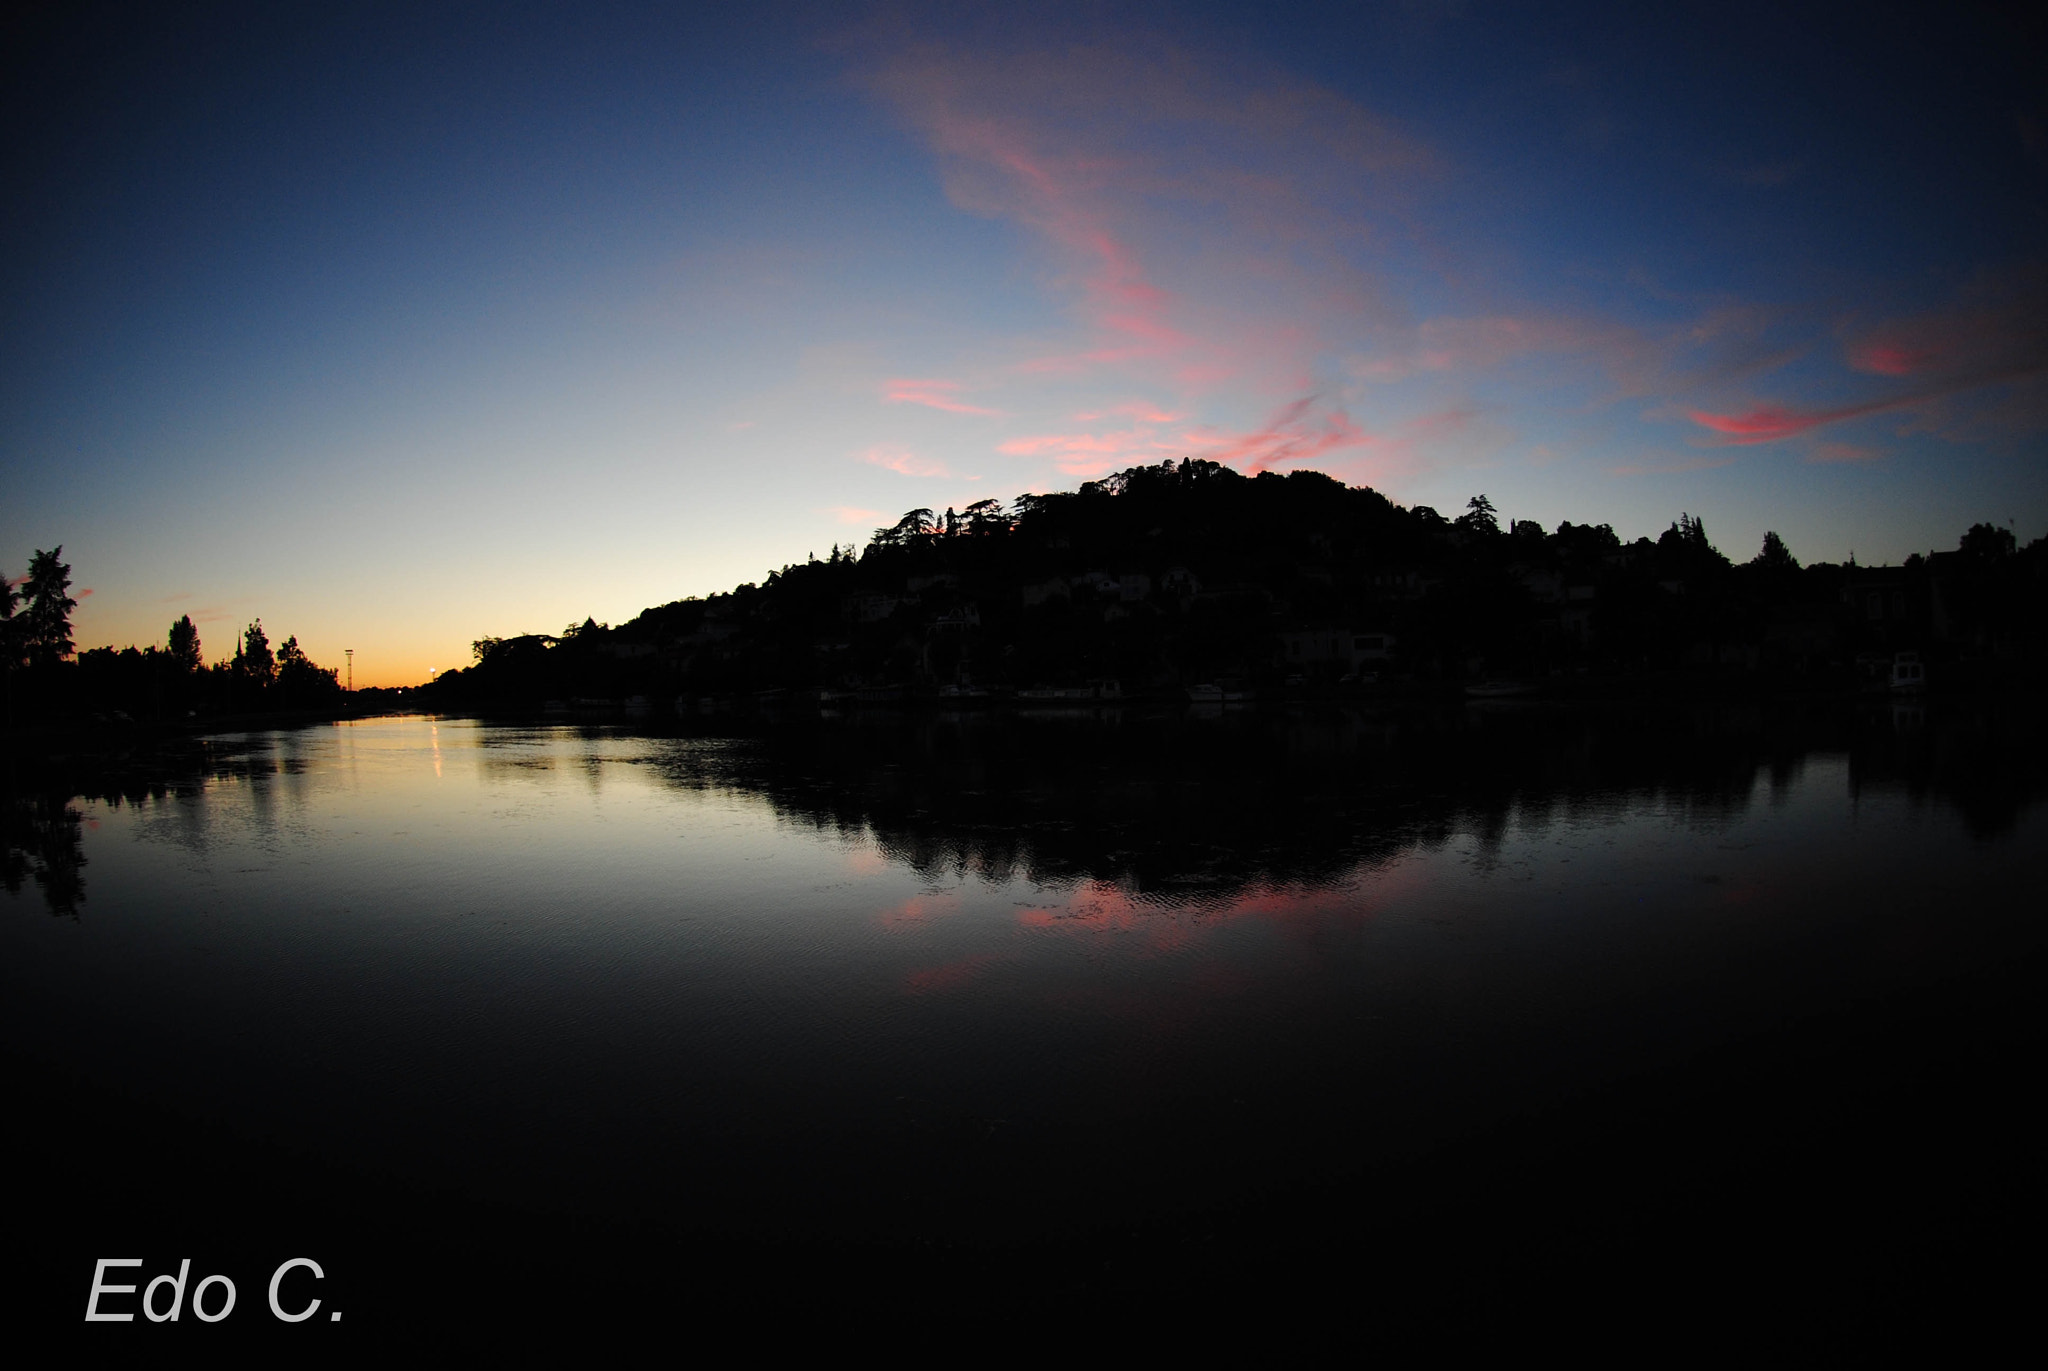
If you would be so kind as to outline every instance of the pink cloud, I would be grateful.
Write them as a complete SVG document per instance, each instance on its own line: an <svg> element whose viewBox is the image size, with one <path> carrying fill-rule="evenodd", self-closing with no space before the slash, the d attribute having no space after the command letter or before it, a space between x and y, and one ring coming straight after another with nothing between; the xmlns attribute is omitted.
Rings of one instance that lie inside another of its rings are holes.
<svg viewBox="0 0 2048 1371"><path fill-rule="evenodd" d="M1082 281L1086 310L1103 339L1098 345L1080 352L1036 358L1022 364L1023 371L1071 371L1169 356L1185 351L1197 341L1165 319L1176 303L1175 297L1149 279L1135 251L1112 230L1103 211L1089 204L1071 169L998 142L980 149L993 162L1011 172L1025 192L1023 217L1084 262Z"/></svg>
<svg viewBox="0 0 2048 1371"><path fill-rule="evenodd" d="M77 593L77 598L81 601L92 596L95 593L93 587L81 587Z"/></svg>
<svg viewBox="0 0 2048 1371"><path fill-rule="evenodd" d="M915 404L951 413L993 417L1002 417L1002 411L970 404L956 398L956 393L962 388L959 382L934 379L896 379L885 382L882 396L886 402Z"/></svg>
<svg viewBox="0 0 2048 1371"><path fill-rule="evenodd" d="M825 507L825 512L832 514L837 522L847 525L865 526L875 524L895 516L886 515L883 511L842 505Z"/></svg>
<svg viewBox="0 0 2048 1371"><path fill-rule="evenodd" d="M1011 456L1051 458L1063 474L1091 478L1127 466L1193 455L1202 447L1202 443L1188 433L1161 433L1147 427L1121 430L1033 435L1005 441L997 450Z"/></svg>
<svg viewBox="0 0 2048 1371"><path fill-rule="evenodd" d="M1716 414L1690 409L1686 414L1693 422L1724 436L1724 441L1733 444L1755 444L1775 441L1805 433L1818 426L1849 416L1846 411L1801 412L1781 407L1764 406L1739 414Z"/></svg>
<svg viewBox="0 0 2048 1371"><path fill-rule="evenodd" d="M1916 381L1913 389L1849 405L1815 410L1765 404L1736 414L1687 409L1686 416L1730 444L1776 442L1845 420L1894 410L1931 410L1948 398L1999 387L2022 392L2048 374L2048 268L2034 268L1980 280L1961 304L1946 310L1892 320L1854 334L1845 341L1845 359L1852 368L1868 375ZM2039 428L2042 416L2008 405L2005 410L2020 428Z"/></svg>
<svg viewBox="0 0 2048 1371"><path fill-rule="evenodd" d="M1316 398L1308 395L1283 408L1263 428L1227 439L1201 455L1257 474L1282 463L1307 461L1337 450L1368 445L1377 441L1339 408L1315 418L1310 414Z"/></svg>
<svg viewBox="0 0 2048 1371"><path fill-rule="evenodd" d="M1736 414L1721 414L1687 409L1686 417L1717 434L1722 444L1743 445L1773 442L1800 435L1842 421L1890 411L1919 408L1957 394L2000 382L2024 379L2027 373L2011 372L2000 374L1967 374L1922 389L1851 405L1819 410L1798 410L1782 406L1764 405Z"/></svg>
<svg viewBox="0 0 2048 1371"><path fill-rule="evenodd" d="M1949 308L1889 320L1850 333L1844 342L1847 363L1855 370L1887 377L1917 377L1937 388L1928 392L1946 394L2048 374L2048 267L2038 266L1982 277Z"/></svg>
<svg viewBox="0 0 2048 1371"><path fill-rule="evenodd" d="M996 450L1083 477L1138 462L1202 455L1254 472L1314 460L1374 471L1461 460L1504 438L1500 403L1489 403L1490 425L1460 410L1406 423L1378 416L1414 408L1365 397L1372 383L1408 383L1431 404L1471 402L1446 390L1469 377L1512 369L1505 382L1541 385L1545 404L1598 408L1629 394L1658 396L1655 417L1688 419L1702 445L1735 447L1801 440L1855 417L1920 408L1948 423L1933 402L1964 389L2048 374L2048 278L2040 272L1994 284L1953 310L1840 331L1841 358L1864 375L1895 379L1894 392L1847 404L1809 403L1794 389L1773 403L1719 404L1737 378L1765 374L1814 349L1813 320L1739 300L1663 294L1685 317L1655 325L1483 299L1463 317L1415 319L1402 305L1398 278L1379 274L1384 242L1437 264L1469 300L1474 280L1420 212L1416 192L1441 170L1433 153L1345 98L1232 53L1210 58L1161 44L965 49L879 26L854 40L859 81L893 107L936 156L947 194L961 209L1021 226L1043 251L1043 280L1069 309L1071 329L1009 342L974 373L1089 385L1084 398L1053 401L1074 417L1004 439ZM882 388L885 401L992 418L957 380L893 379ZM1354 385L1325 405L1292 403L1250 432L1199 422L1220 414L1248 414L1327 386L1334 364ZM906 455L870 460L907 474L938 475L943 469ZM1747 169L1749 180L1776 183L1800 169L1786 164ZM1109 406L1106 395L1160 397Z"/></svg>
<svg viewBox="0 0 2048 1371"><path fill-rule="evenodd" d="M1156 424L1177 422L1186 416L1182 413L1169 411L1148 402L1139 401L1117 405L1101 411L1079 413L1073 416L1075 422L1086 423L1096 422L1111 417L1125 417L1144 423Z"/></svg>
<svg viewBox="0 0 2048 1371"><path fill-rule="evenodd" d="M998 452L1014 456L1080 455L1092 456L1124 456L1139 454L1177 453L1191 446L1185 437L1158 434L1147 427L1125 430L1035 435L1008 440L998 445Z"/></svg>
<svg viewBox="0 0 2048 1371"><path fill-rule="evenodd" d="M1237 434L1209 426L1188 426L1164 431L1148 424L1116 430L1034 435L1008 440L997 447L1004 455L1055 458L1060 470L1071 475L1094 476L1121 466L1190 457L1213 460L1257 473L1282 463L1309 460L1333 451L1377 442L1340 409L1314 414L1315 396L1306 396L1282 408L1264 427Z"/></svg>
<svg viewBox="0 0 2048 1371"><path fill-rule="evenodd" d="M1905 376L1924 369L1938 358L1936 353L1915 350L1893 343L1868 342L1852 347L1849 356L1850 365L1857 370L1893 377Z"/></svg>
<svg viewBox="0 0 2048 1371"><path fill-rule="evenodd" d="M952 475L942 462L920 458L906 448L893 445L876 445L860 453L861 460L907 476L920 477L942 477Z"/></svg>
<svg viewBox="0 0 2048 1371"><path fill-rule="evenodd" d="M1276 375L1298 389L1322 334L1310 318L1344 325L1381 304L1351 250L1370 224L1400 205L1404 182L1436 170L1431 153L1341 96L1278 72L1259 70L1239 52L1212 63L1182 50L1135 50L1130 44L1036 50L1011 44L978 52L904 39L900 29L883 33L860 78L895 107L938 153L949 197L966 210L1023 224L1054 250L1052 284L1069 293L1083 335L1072 343L1032 349L1013 367L1024 374L1066 377L1138 370L1197 390Z"/></svg>

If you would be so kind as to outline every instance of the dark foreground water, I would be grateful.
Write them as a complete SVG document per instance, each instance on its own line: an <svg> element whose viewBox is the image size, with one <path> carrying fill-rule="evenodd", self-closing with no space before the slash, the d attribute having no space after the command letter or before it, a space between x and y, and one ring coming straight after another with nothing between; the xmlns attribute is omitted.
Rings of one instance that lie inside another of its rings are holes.
<svg viewBox="0 0 2048 1371"><path fill-rule="evenodd" d="M15 1254L75 1320L99 1256L242 1269L238 1321L270 1323L263 1284L285 1256L322 1258L350 1329L616 1325L624 1312L693 1324L830 1309L918 1326L949 1312L1209 1306L1281 1310L1324 1281L1319 1313L1388 1319L1422 1295L1446 1331L1524 1303L1607 1327L1647 1297L1682 1321L1709 1284L1720 1325L1756 1310L1830 1330L1883 1325L1899 1298L1945 1302L1965 1269L1981 1326L2002 1298L1982 1252L2028 1223L2038 986L2048 831L2040 718L2027 704L1873 705L1735 709L820 719L716 738L405 717L223 741L189 774L68 789L45 775L10 798L11 884L0 923L6 1037L36 1189Z"/></svg>

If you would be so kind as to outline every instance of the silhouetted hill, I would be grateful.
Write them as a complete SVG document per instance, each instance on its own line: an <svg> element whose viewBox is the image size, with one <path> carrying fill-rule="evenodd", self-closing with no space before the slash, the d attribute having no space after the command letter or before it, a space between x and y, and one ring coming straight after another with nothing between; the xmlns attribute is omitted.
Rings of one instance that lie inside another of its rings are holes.
<svg viewBox="0 0 2048 1371"><path fill-rule="evenodd" d="M640 704L771 694L879 700L1061 692L1069 699L1180 693L1201 684L1254 693L1332 693L1405 682L1532 681L1671 673L1852 679L1859 665L1874 675L1902 649L1926 653L1956 680L1990 662L2024 674L2048 655L2048 539L2018 550L2009 532L1979 524L1956 552L1911 558L1905 567L1801 566L1774 533L1756 557L1738 566L1713 547L1700 521L1684 514L1659 538L1623 542L1609 525L1500 523L1483 495L1454 519L1309 470L1247 477L1211 461L1134 468L1069 492L909 513L859 550L839 549L721 594L652 607L616 629L588 621L561 634L479 639L474 666L434 681L426 698L445 707Z"/></svg>

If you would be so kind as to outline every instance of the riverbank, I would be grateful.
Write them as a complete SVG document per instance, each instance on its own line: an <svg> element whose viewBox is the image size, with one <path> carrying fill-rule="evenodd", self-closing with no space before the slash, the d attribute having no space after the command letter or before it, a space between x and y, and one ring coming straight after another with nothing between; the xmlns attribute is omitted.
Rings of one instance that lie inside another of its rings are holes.
<svg viewBox="0 0 2048 1371"><path fill-rule="evenodd" d="M110 719L70 720L0 731L0 791L133 799L194 786L208 775L235 764L251 737L276 730L327 726L394 712L381 710L360 712L306 711L212 717L177 723L144 723Z"/></svg>
<svg viewBox="0 0 2048 1371"><path fill-rule="evenodd" d="M53 755L93 755L149 748L223 734L327 724L395 714L400 710L382 708L362 710L305 710L201 716L181 721L142 721L104 716L62 719L0 728L0 752L24 756Z"/></svg>

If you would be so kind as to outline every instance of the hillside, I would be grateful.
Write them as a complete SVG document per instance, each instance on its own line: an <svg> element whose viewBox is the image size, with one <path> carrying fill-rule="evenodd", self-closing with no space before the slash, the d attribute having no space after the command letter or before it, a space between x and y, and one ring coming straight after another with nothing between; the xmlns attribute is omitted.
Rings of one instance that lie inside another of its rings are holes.
<svg viewBox="0 0 2048 1371"><path fill-rule="evenodd" d="M471 668L442 675L425 694L442 707L745 696L768 692L866 692L869 698L1115 686L1128 697L1223 681L1251 690L1345 690L1378 683L1628 676L1675 672L1788 676L1842 674L1906 648L1945 662L2037 663L2043 655L2048 539L2019 551L2007 531L1979 524L1955 551L1911 558L1905 567L1803 566L1773 534L1756 557L1737 565L1713 547L1701 522L1683 514L1658 538L1624 543L1608 525L1501 526L1483 495L1453 519L1311 471L1248 477L1209 461L1134 468L1069 492L908 514L858 549L842 548L724 593L655 606L616 628L587 621L560 634L480 639Z"/></svg>

